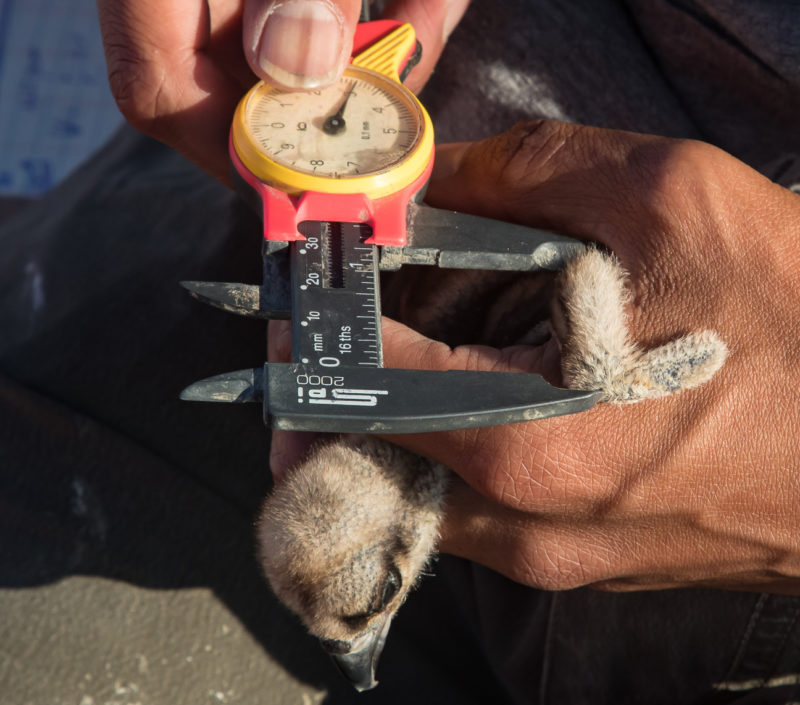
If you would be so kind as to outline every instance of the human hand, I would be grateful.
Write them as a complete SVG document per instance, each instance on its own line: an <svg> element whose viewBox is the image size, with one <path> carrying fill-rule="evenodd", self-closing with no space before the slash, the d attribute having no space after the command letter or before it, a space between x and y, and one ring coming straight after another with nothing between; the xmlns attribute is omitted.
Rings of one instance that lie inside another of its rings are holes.
<svg viewBox="0 0 800 705"><path fill-rule="evenodd" d="M658 400L625 405L601 404L586 413L524 424L411 436L393 436L390 440L452 467L464 481L453 485L439 549L485 564L520 582L541 588L564 589L585 585L615 590L699 585L799 593L800 459L797 452L800 357L795 353L800 325L800 199L725 153L706 144L545 121L525 124L489 141L441 147L427 197L432 205L540 227L602 243L614 251L631 275L630 333L646 348L690 331L714 329L731 349L727 365L705 386ZM476 346L448 347L384 319L384 354L387 367L539 372L547 369L553 345L499 349ZM279 476L300 453L302 437L278 435L272 463ZM285 356L286 337L275 336L272 355Z"/></svg>
<svg viewBox="0 0 800 705"><path fill-rule="evenodd" d="M241 96L259 77L287 88L310 89L337 81L349 57L361 6L357 0L97 0L112 93L123 116L139 130L171 146L223 182L229 183L227 140L232 115ZM405 82L413 90L419 90L428 78L450 34L465 11L469 0L394 0L383 17L412 23L423 48L423 58Z"/></svg>

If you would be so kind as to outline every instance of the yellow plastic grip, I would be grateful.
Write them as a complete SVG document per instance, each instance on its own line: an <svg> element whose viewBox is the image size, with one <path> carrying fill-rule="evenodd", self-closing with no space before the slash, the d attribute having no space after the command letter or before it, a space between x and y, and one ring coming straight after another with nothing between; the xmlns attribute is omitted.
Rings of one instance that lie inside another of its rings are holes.
<svg viewBox="0 0 800 705"><path fill-rule="evenodd" d="M416 36L411 24L405 23L379 40L352 59L352 65L369 69L385 75L399 83L400 81L399 72L403 61L414 48L416 43Z"/></svg>

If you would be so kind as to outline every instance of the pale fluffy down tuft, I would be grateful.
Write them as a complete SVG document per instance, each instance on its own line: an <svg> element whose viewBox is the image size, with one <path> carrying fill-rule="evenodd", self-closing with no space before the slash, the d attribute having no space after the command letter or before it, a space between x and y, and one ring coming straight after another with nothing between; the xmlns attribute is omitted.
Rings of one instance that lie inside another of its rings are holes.
<svg viewBox="0 0 800 705"><path fill-rule="evenodd" d="M560 278L560 296L554 312L553 325L562 347L562 372L565 385L570 388L603 391L606 402L630 402L663 396L701 385L710 379L725 362L728 352L727 346L714 331L707 330L688 334L654 349L644 350L629 338L627 311L631 295L627 286L627 274L615 256L591 247L568 263Z"/></svg>

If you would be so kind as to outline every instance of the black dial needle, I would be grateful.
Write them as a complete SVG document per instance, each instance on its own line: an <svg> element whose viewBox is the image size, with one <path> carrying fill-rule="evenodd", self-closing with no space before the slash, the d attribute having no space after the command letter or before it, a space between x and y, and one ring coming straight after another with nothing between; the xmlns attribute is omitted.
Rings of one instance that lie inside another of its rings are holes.
<svg viewBox="0 0 800 705"><path fill-rule="evenodd" d="M346 106L353 91L355 83L352 83L341 105L336 113L327 117L322 128L325 133L331 135L336 135L344 131L346 124L343 116Z"/></svg>

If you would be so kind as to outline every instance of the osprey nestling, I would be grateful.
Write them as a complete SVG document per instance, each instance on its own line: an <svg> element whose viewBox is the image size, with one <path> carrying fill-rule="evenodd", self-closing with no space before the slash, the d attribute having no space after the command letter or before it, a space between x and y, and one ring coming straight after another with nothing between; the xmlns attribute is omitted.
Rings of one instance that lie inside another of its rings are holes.
<svg viewBox="0 0 800 705"><path fill-rule="evenodd" d="M449 469L374 437L350 436L313 448L309 459L287 475L267 500L258 528L259 556L266 576L276 595L299 616L309 631L321 639L323 646L359 691L374 686L374 669L392 618L434 551Z"/></svg>
<svg viewBox="0 0 800 705"><path fill-rule="evenodd" d="M442 516L449 469L374 437L346 436L313 449L308 460L289 472L266 501L258 527L259 559L273 591L319 640L359 691L375 686L374 670L392 618L415 583L434 549ZM565 384L571 388L601 390L607 402L629 402L680 391L706 382L723 365L728 349L714 332L708 331L688 335L653 350L643 351L628 335L626 274L616 258L591 247L568 264L560 276L551 325L562 350L562 371Z"/></svg>

